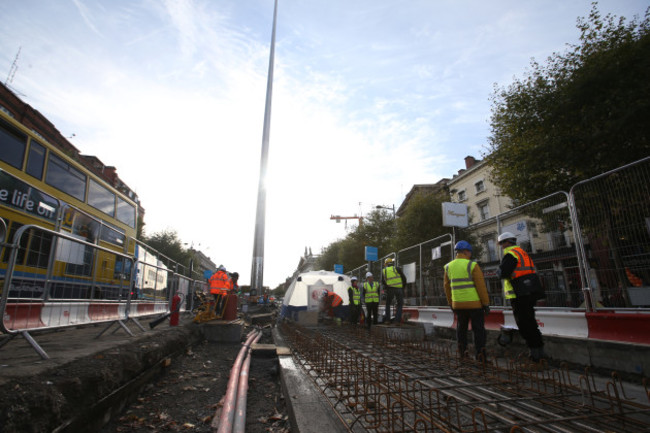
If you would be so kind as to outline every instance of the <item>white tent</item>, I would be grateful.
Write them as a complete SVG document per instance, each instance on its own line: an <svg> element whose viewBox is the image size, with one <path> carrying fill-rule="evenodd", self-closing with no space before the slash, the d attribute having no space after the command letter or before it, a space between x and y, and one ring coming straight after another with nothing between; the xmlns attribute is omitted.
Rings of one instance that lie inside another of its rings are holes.
<svg viewBox="0 0 650 433"><path fill-rule="evenodd" d="M321 271L313 271L300 274L291 284L285 294L281 312L281 316L289 316L295 312L300 311L314 311L318 310L319 304L319 296L324 289L335 292L341 297L345 306L349 304L348 288L352 285L349 276L329 271L319 270Z"/></svg>

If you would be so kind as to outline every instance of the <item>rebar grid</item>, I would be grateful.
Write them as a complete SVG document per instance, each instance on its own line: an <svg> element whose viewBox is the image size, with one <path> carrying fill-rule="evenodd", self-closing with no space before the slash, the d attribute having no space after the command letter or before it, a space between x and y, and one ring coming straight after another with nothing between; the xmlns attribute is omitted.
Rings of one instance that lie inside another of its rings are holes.
<svg viewBox="0 0 650 433"><path fill-rule="evenodd" d="M587 367L576 384L572 382L568 368L550 369L548 365L532 364L523 359L493 359L483 362L458 357L449 344L409 339L398 332L370 333L364 329L346 326L310 328L284 324L280 327L298 361L327 398L351 431L396 432L545 432L563 433L584 432L650 432L650 393L645 404L631 400L625 394L620 378L614 373L604 389L597 389L595 379Z"/></svg>

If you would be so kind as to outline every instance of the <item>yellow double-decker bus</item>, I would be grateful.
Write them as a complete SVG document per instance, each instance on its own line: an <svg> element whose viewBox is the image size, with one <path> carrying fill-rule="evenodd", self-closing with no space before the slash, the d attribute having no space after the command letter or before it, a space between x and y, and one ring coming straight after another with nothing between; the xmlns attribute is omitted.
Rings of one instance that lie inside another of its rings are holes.
<svg viewBox="0 0 650 433"><path fill-rule="evenodd" d="M4 106L0 97L0 215L7 227L5 238L0 240L9 243L13 242L15 233L24 225L34 225L69 235L83 242L60 238L38 228L31 228L20 237L9 296L13 298L96 299L124 299L130 289L131 263L122 257L110 254L106 249L133 256L135 249L136 226L138 219L138 205L134 194L124 193L89 167L79 155L48 142L41 133L16 119L16 107L12 110ZM6 277L10 248L5 247L0 258L0 280ZM94 248L87 244L97 245L102 248ZM52 126L48 133L56 130Z"/></svg>

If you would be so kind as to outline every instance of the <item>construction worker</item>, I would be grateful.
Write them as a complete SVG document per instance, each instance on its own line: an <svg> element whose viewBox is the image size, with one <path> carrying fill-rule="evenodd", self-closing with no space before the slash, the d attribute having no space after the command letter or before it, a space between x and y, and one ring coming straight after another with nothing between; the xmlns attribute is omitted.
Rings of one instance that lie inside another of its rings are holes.
<svg viewBox="0 0 650 433"><path fill-rule="evenodd" d="M543 339L536 320L534 307L538 299L543 298L543 290L535 269L534 263L527 253L516 244L516 236L510 232L505 232L498 236L498 243L503 249L504 256L497 271L497 276L503 280L504 297L510 301L515 319L520 334L524 339L530 351L530 357L532 361L537 362L547 357L543 350Z"/></svg>
<svg viewBox="0 0 650 433"><path fill-rule="evenodd" d="M361 307L361 289L358 285L358 280L356 276L352 276L351 279L351 285L348 289L349 305L349 319L350 323L355 324L359 322L360 311Z"/></svg>
<svg viewBox="0 0 650 433"><path fill-rule="evenodd" d="M222 311L225 305L226 296L232 288L232 281L224 266L220 265L215 273L210 277L209 281L210 293L215 297L215 313L218 315L222 314Z"/></svg>
<svg viewBox="0 0 650 433"><path fill-rule="evenodd" d="M367 312L365 320L366 320L368 329L370 329L372 323L377 324L378 322L379 292L379 283L375 282L372 272L366 272L366 281L363 286L364 298Z"/></svg>
<svg viewBox="0 0 650 433"><path fill-rule="evenodd" d="M484 316L489 314L489 297L483 274L478 264L471 260L472 246L466 241L462 240L455 244L456 258L444 266L444 285L447 301L457 318L457 332L458 350L461 357L466 356L468 327L470 320L474 337L476 359L485 358L486 333L485 328Z"/></svg>
<svg viewBox="0 0 650 433"><path fill-rule="evenodd" d="M389 257L385 261L385 266L382 272L382 283L386 291L386 306L384 316L383 323L393 322L391 315L391 305L394 298L396 299L397 305L394 320L397 324L401 324L402 309L403 307L404 293L403 289L406 284L406 278L401 269L395 265L393 259Z"/></svg>
<svg viewBox="0 0 650 433"><path fill-rule="evenodd" d="M320 310L329 316L334 318L335 322L340 325L341 321L344 317L345 313L344 306L342 305L343 301L341 297L337 294L332 291L328 291L327 289L324 289L320 296Z"/></svg>

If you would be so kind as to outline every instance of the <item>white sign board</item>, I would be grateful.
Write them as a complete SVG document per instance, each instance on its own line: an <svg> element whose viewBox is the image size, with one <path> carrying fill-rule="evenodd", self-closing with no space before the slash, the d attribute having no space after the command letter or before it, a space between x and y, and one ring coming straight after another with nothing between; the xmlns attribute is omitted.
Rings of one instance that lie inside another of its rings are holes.
<svg viewBox="0 0 650 433"><path fill-rule="evenodd" d="M403 266L402 270L406 278L407 283L411 283L415 282L416 276L416 263L414 262L410 263Z"/></svg>
<svg viewBox="0 0 650 433"><path fill-rule="evenodd" d="M466 204L459 203L443 202L442 204L442 208L443 226L448 227L468 227L468 208Z"/></svg>
<svg viewBox="0 0 650 433"><path fill-rule="evenodd" d="M518 222L511 224L502 227L501 233L507 232L511 232L516 236L517 240L517 244L521 245L521 243L530 241L530 238L528 230L527 221L523 220L518 221Z"/></svg>

